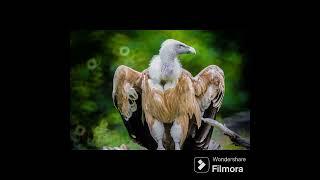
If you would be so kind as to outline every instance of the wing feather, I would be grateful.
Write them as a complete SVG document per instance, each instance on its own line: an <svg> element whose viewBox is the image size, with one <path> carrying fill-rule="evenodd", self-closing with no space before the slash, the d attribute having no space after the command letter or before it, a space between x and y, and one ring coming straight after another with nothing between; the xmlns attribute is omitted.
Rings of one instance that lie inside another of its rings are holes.
<svg viewBox="0 0 320 180"><path fill-rule="evenodd" d="M193 77L189 74L192 80L196 98L200 107L202 118L215 118L216 114L221 107L223 101L225 88L224 79L224 74L221 68L215 65L210 65L201 71L197 76ZM188 149L197 149L201 150L208 149L213 130L212 126L206 123L202 122L199 129L195 128L195 125L191 125L190 131L193 135L189 136L186 141L185 148Z"/></svg>
<svg viewBox="0 0 320 180"><path fill-rule="evenodd" d="M156 143L150 134L149 129L146 123L143 123L145 118L142 110L141 101L141 95L142 91L141 88L142 74L143 74L128 67L123 65L121 65L116 69L113 80L113 89L112 94L113 102L115 106L118 110L120 114L126 127L130 137L136 142L146 148L151 150L156 149L157 146Z"/></svg>
<svg viewBox="0 0 320 180"><path fill-rule="evenodd" d="M193 78L193 83L196 95L197 98L198 96L199 102L203 105L204 105L203 109L207 109L212 101L213 107L218 109L219 110L222 104L225 89L224 78L224 74L222 70L222 69L215 65L211 65L201 71L198 75Z"/></svg>

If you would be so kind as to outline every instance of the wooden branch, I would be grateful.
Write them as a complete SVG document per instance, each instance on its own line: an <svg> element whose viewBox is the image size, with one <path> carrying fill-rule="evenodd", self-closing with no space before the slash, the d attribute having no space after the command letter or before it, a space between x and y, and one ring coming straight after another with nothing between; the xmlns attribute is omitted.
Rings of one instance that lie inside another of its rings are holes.
<svg viewBox="0 0 320 180"><path fill-rule="evenodd" d="M225 135L229 137L232 142L236 145L244 147L248 149L250 149L250 141L241 137L236 133L231 130L219 122L213 119L209 118L202 118L202 121L207 123L217 128L222 131Z"/></svg>
<svg viewBox="0 0 320 180"><path fill-rule="evenodd" d="M208 150L221 150L222 148L222 146L221 145L217 143L212 140L210 140Z"/></svg>

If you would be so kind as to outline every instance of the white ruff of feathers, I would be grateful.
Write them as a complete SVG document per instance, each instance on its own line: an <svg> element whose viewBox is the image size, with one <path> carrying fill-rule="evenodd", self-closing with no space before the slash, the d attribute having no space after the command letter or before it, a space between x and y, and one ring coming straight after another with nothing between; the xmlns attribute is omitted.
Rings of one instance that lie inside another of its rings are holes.
<svg viewBox="0 0 320 180"><path fill-rule="evenodd" d="M152 59L149 68L149 72L150 78L154 81L158 83L162 80L167 81L165 82L171 81L175 81L180 77L182 70L182 68L176 53L175 52L170 46L170 44L166 43L167 44L162 44L161 48L159 52L159 55L155 55Z"/></svg>

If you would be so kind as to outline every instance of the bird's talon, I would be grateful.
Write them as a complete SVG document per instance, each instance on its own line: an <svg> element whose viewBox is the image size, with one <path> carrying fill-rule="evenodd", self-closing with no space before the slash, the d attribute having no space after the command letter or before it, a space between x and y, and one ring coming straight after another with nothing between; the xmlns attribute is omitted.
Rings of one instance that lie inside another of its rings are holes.
<svg viewBox="0 0 320 180"><path fill-rule="evenodd" d="M180 145L179 144L175 144L175 150L181 150Z"/></svg>
<svg viewBox="0 0 320 180"><path fill-rule="evenodd" d="M158 147L157 150L164 150L166 149L162 146L163 147Z"/></svg>

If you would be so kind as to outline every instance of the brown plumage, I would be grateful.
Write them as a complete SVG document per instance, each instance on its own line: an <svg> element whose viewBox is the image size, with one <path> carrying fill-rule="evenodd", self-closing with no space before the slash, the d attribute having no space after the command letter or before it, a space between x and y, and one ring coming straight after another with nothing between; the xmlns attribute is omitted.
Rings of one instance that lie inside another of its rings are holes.
<svg viewBox="0 0 320 180"><path fill-rule="evenodd" d="M142 107L144 114L145 112L146 121L151 128L153 124L155 119L161 120L164 123L173 123L173 120L177 120L182 127L182 139L180 143L182 145L187 135L189 124L189 120L195 115L196 123L197 127L200 127L201 123L201 116L199 107L195 94L191 79L186 73L182 73L181 77L178 80L176 87L169 89L164 92L153 88L149 86L148 80L148 76L146 75L143 76L142 84Z"/></svg>
<svg viewBox="0 0 320 180"><path fill-rule="evenodd" d="M218 66L212 65L202 70L198 75L194 77L186 70L182 68L177 57L178 54L191 53L196 54L195 49L187 45L176 40L169 39L162 43L159 55L152 58L149 68L141 73L123 65L118 67L114 75L113 84L113 100L123 119L130 136L137 142L148 149L174 149L178 150L182 148L187 149L208 149L208 145L210 140L213 128L209 125L201 121L201 118L214 118L221 106L224 94L224 76L223 72Z"/></svg>
<svg viewBox="0 0 320 180"><path fill-rule="evenodd" d="M224 94L224 75L222 70L217 66L212 65L207 67L194 77L186 70L183 71L175 88L163 92L149 87L148 80L148 69L141 73L123 65L118 67L114 75L113 94L115 105L125 120L125 122L129 121L132 122L141 121L142 125L145 120L150 128L153 124L154 118L163 120L164 123L172 123L172 119L177 119L182 124L183 134L181 144L182 146L187 136L191 136L192 134L189 123L195 124L198 130L201 125L201 118L204 111L208 109L212 102L212 107L218 111L221 106ZM141 104L136 104L138 109L143 112L138 119L132 119L132 114L136 112L129 110L133 103L137 103L138 98L142 100ZM169 149L172 148L172 142L167 142L173 140L165 132L165 144ZM137 139L137 134L130 134L133 139ZM137 93L137 97L134 96L133 90ZM143 145L145 143L139 142L145 140L141 140L137 142ZM149 141L151 141L150 138L148 135ZM149 149L155 149L150 147L149 147ZM149 132L145 132L147 135Z"/></svg>

